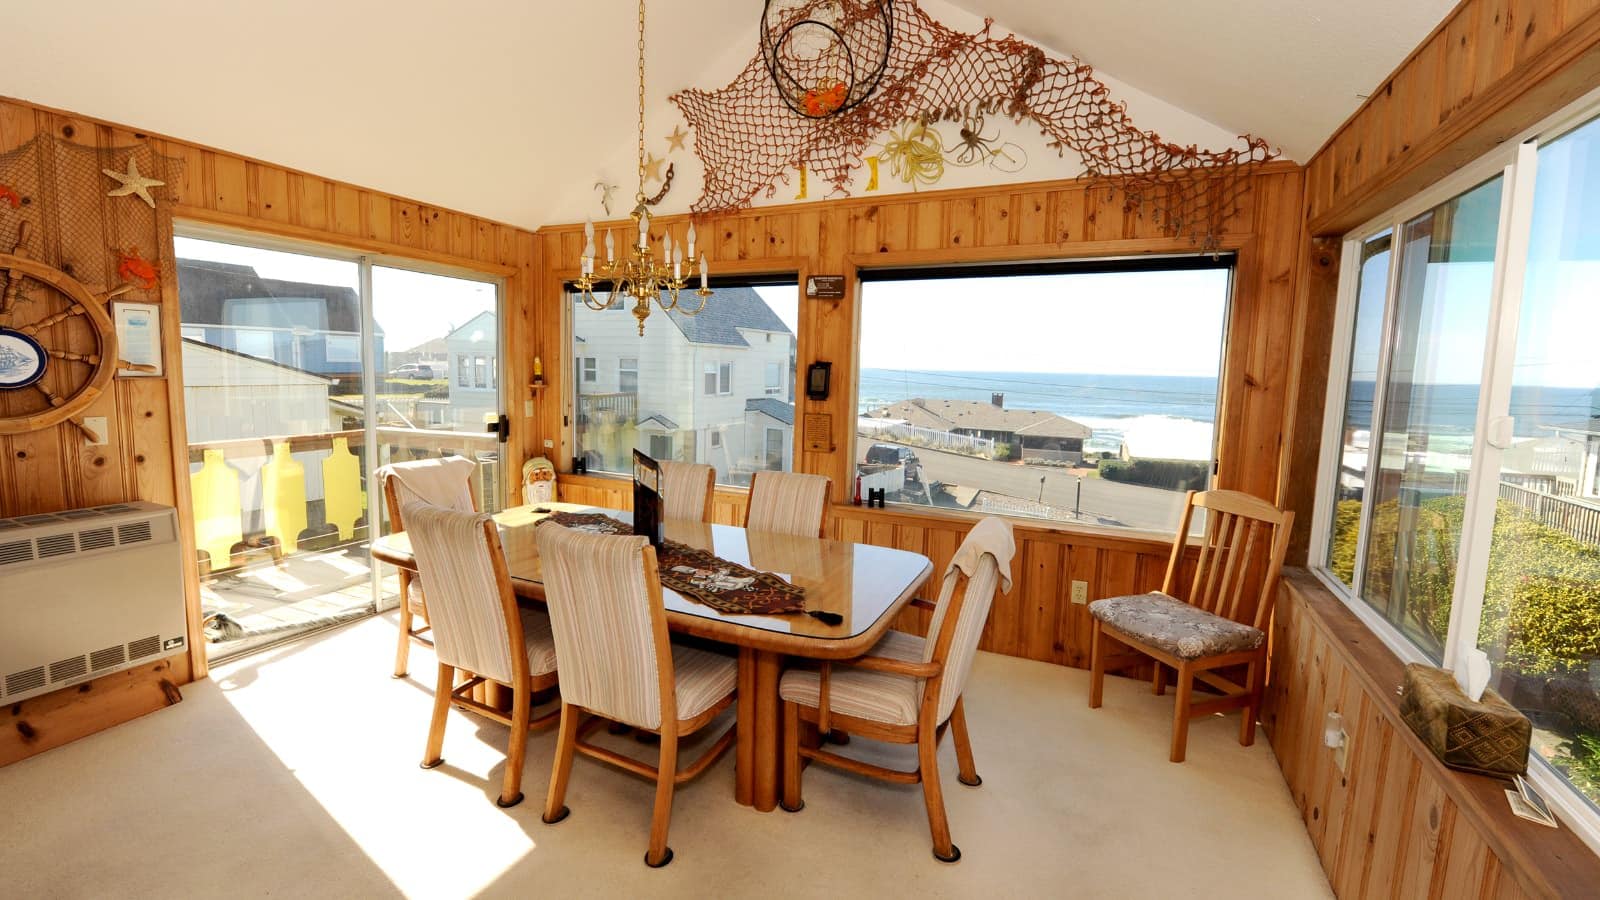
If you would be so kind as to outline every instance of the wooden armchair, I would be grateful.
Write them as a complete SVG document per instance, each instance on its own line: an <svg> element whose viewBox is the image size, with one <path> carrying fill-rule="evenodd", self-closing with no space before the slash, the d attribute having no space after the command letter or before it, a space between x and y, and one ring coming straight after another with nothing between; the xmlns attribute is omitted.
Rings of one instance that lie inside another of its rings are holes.
<svg viewBox="0 0 1600 900"><path fill-rule="evenodd" d="M895 783L922 783L935 858L945 862L958 862L961 852L952 841L937 768L937 747L948 725L953 731L961 783L975 787L980 785L967 730L962 694L996 590L1010 588L1009 566L1014 544L1011 526L1003 520L988 517L972 530L946 571L937 603L915 602L934 611L926 640L892 631L867 655L810 669L790 669L779 682L784 712L784 775L782 806L793 813L802 809L802 758ZM882 767L801 743L801 722L811 723L825 736L835 725L855 736L918 746L918 767L910 772Z"/></svg>
<svg viewBox="0 0 1600 900"><path fill-rule="evenodd" d="M713 510L713 496L716 472L712 466L708 465L669 461L659 461L662 473L663 518L669 519L711 522Z"/></svg>
<svg viewBox="0 0 1600 900"><path fill-rule="evenodd" d="M380 483L392 533L405 531L401 508L410 503L419 502L466 512L476 512L476 502L469 485L477 464L461 456L392 463L381 467L374 474ZM426 601L421 580L409 570L400 569L398 573L400 626L394 673L395 678L405 677L408 671L410 645L413 640L431 646L432 640L424 636L429 630Z"/></svg>
<svg viewBox="0 0 1600 900"><path fill-rule="evenodd" d="M771 471L752 473L744 527L750 530L793 535L826 537L826 515L831 498L832 482L827 476Z"/></svg>
<svg viewBox="0 0 1600 900"><path fill-rule="evenodd" d="M556 649L547 615L518 608L495 523L490 516L412 502L405 509L418 568L430 587L430 610L438 668L433 713L422 768L434 768L443 762L441 755L448 711L452 703L511 726L502 792L496 803L503 808L519 804L524 797L520 790L528 731L555 723L555 710L535 720L532 716L534 695L557 684ZM489 680L512 688L512 715L471 698L472 690ZM457 669L470 677L455 685Z"/></svg>
<svg viewBox="0 0 1600 900"><path fill-rule="evenodd" d="M1088 607L1093 618L1090 708L1101 707L1105 670L1142 662L1146 657L1156 660L1152 683L1155 694L1164 694L1167 667L1177 670L1176 699L1170 756L1173 763L1185 760L1189 720L1193 717L1243 707L1240 744L1251 746L1261 702L1267 655L1265 638L1294 516L1252 496L1236 491L1214 490L1188 493L1161 591L1097 600ZM1207 522L1197 565L1183 600L1178 597L1178 584L1192 515L1195 508L1207 509ZM1219 690L1223 695L1195 701L1192 694L1195 678ZM1245 683L1234 682L1216 670L1246 665ZM1133 650L1113 657L1107 644L1117 642Z"/></svg>
<svg viewBox="0 0 1600 900"><path fill-rule="evenodd" d="M735 659L669 642L655 549L641 536L588 534L546 523L538 527L537 540L544 573L546 598L563 676L558 746L543 821L554 825L569 816L563 801L576 751L657 782L646 865L665 867L673 857L667 838L675 786L704 772L733 744L735 726L730 726L700 758L681 770L677 769L678 740L705 727L733 702L738 677ZM653 766L582 740L609 720L660 735L658 765Z"/></svg>

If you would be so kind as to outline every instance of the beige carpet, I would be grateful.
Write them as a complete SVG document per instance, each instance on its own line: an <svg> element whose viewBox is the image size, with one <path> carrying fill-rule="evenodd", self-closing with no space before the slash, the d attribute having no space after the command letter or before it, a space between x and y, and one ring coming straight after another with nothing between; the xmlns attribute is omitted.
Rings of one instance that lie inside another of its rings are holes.
<svg viewBox="0 0 1600 900"><path fill-rule="evenodd" d="M964 859L952 866L933 860L919 787L882 784L814 766L807 771L803 812L760 814L732 802L732 754L677 794L670 841L677 859L662 871L643 866L653 785L580 756L568 795L571 817L554 827L539 820L555 733L538 733L530 740L523 805L504 812L493 804L503 766L506 728L453 711L439 770L419 769L431 699L431 653L418 649L408 681L388 678L396 627L390 614L233 663L185 690L185 703L0 771L0 894L17 897L737 896L1162 897L1330 897L1322 870L1264 739L1246 749L1236 743L1237 717L1196 720L1186 765L1166 762L1171 697L1154 698L1143 683L1110 678L1105 709L1086 709L1086 672L981 654L966 695L981 788L960 786L948 740L940 756L949 814Z"/></svg>

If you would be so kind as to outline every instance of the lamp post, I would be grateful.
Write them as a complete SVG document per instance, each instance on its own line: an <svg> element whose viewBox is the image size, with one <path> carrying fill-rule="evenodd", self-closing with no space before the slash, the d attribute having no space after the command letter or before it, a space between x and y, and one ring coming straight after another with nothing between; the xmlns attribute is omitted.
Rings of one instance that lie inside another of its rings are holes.
<svg viewBox="0 0 1600 900"><path fill-rule="evenodd" d="M1074 517L1078 519L1081 515L1081 496L1083 479L1081 475L1077 477L1076 493L1074 511Z"/></svg>
<svg viewBox="0 0 1600 900"><path fill-rule="evenodd" d="M1040 483L1040 489L1038 502L1042 503L1043 496L1045 485L1046 477L1041 474Z"/></svg>

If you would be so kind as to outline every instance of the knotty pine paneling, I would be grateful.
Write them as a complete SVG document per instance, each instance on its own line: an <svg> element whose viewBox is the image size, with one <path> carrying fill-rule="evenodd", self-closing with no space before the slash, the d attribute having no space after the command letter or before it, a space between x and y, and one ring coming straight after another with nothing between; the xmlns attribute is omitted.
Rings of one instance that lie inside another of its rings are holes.
<svg viewBox="0 0 1600 900"><path fill-rule="evenodd" d="M41 196L35 202L102 205L105 211L104 256L95 262L107 285L116 284L117 249L135 247L162 271L171 273L173 217L462 268L504 278L503 310L509 348L503 374L507 385L527 385L532 359L549 337L529 299L541 252L532 232L185 142L15 100L0 98L0 154L16 148L42 133L90 146L121 147L142 143L182 164L170 179L174 202L160 206L154 228L137 229L125 212L133 198L105 198L103 190L81 197ZM89 448L69 426L0 438L0 516L14 516L139 498L178 507L186 542L192 541L176 286L166 278L156 291L136 291L126 299L162 304L166 376L159 378L120 378L84 415L108 417L108 444ZM0 747L1 765L174 702L168 687L205 675L204 645L199 626L198 576L192 559L186 558L187 598L190 626L190 655L161 667L147 666L74 688L76 700L53 694L26 703L12 713L28 726ZM528 391L507 389L514 423L508 456L521 459L530 421L521 416ZM47 260L58 264L65 255L81 255L82 247L66 254L47 237Z"/></svg>
<svg viewBox="0 0 1600 900"><path fill-rule="evenodd" d="M1568 102L1600 84L1600 0L1463 0L1332 136L1305 166L1308 219L1313 234L1340 234L1377 215L1554 112Z"/></svg>
<svg viewBox="0 0 1600 900"><path fill-rule="evenodd" d="M1600 880L1600 860L1568 829L1552 830L1517 819L1509 812L1498 780L1446 770L1399 718L1396 691L1403 669L1397 658L1309 573L1295 568L1286 574L1271 635L1273 672L1262 720L1287 783L1336 894L1341 897L1452 898L1589 897ZM1349 737L1347 770L1341 773L1321 738L1328 711L1340 711Z"/></svg>
<svg viewBox="0 0 1600 900"><path fill-rule="evenodd" d="M720 272L780 272L844 274L850 287L843 302L801 301L798 368L820 359L833 362L834 391L826 402L801 400L797 414L824 413L833 416L833 450L805 451L796 428L795 468L850 484L856 377L856 273L861 267L939 263L1194 253L1195 245L1131 209L1103 185L1075 180L770 207L699 221L713 269ZM1288 457L1283 451L1290 418L1302 208L1301 169L1282 163L1263 166L1222 236L1223 249L1239 254L1222 381L1218 485L1277 499ZM1069 601L1071 580L1087 581L1091 598L1159 588L1170 547L1168 536L1119 536L1017 520L1019 541L1012 594L997 599L982 641L986 650L1086 668L1089 656L1087 611ZM959 516L835 505L831 525L835 538L914 549L944 565L972 522ZM561 284L577 273L582 225L541 228L538 242L544 257L535 300L539 322L559 323L563 314ZM556 328L550 328L541 346L549 387L542 392L537 439L555 442L554 461L563 468L573 455L565 421L570 358ZM614 507L628 502L623 491L603 478L561 476L562 498ZM743 493L719 489L715 499L717 520L736 524L743 519ZM918 631L926 627L921 613L907 612L900 625ZM684 219L664 217L656 221L682 234Z"/></svg>

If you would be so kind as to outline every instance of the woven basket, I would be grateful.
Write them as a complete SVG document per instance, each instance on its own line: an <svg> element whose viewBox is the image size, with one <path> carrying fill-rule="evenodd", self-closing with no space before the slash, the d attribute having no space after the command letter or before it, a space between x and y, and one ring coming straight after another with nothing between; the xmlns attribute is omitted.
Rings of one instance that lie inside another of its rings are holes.
<svg viewBox="0 0 1600 900"><path fill-rule="evenodd" d="M1504 777L1526 773L1532 730L1529 719L1492 690L1486 690L1479 702L1473 702L1465 696L1451 672L1418 664L1407 664L1400 708L1401 715L1410 727L1445 765L1458 770Z"/></svg>

